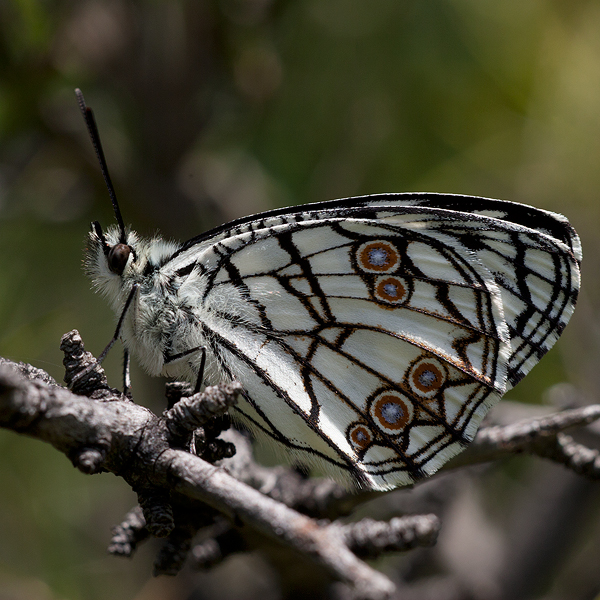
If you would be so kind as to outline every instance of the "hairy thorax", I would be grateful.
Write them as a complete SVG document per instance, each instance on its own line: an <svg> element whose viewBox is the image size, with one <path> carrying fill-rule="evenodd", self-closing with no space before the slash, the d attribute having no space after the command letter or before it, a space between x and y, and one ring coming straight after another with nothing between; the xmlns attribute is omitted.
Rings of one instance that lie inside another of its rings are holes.
<svg viewBox="0 0 600 600"><path fill-rule="evenodd" d="M152 376L164 376L193 383L197 380L203 351L206 352L205 378L212 383L222 380L203 332L203 322L207 317L210 321L211 308L203 306L201 276L190 275L183 280L178 280L159 270L142 283L126 320L123 335L123 342L144 369Z"/></svg>

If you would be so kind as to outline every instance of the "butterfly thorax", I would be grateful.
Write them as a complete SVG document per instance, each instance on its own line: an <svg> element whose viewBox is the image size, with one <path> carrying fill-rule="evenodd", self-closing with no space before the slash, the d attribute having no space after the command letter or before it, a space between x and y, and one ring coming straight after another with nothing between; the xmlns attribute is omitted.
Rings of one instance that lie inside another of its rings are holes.
<svg viewBox="0 0 600 600"><path fill-rule="evenodd" d="M202 331L202 321L197 318L201 310L203 290L206 286L203 275L192 268L183 268L168 264L170 258L180 248L180 244L165 241L160 238L139 238L134 231L126 231L126 244L132 249L121 275L111 271L104 244L96 232L92 231L89 236L85 266L95 288L108 298L117 318L121 316L128 298L137 283L137 288L123 323L121 338L124 345L151 376L162 375L195 382L201 357L200 348L207 346ZM106 244L113 246L119 242L119 230L111 226L104 236ZM212 355L207 357L207 374L214 373Z"/></svg>

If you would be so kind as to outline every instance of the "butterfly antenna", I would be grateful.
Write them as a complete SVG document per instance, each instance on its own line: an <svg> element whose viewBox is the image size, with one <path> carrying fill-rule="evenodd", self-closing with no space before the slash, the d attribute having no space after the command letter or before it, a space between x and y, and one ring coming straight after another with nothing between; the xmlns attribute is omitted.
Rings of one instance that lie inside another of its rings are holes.
<svg viewBox="0 0 600 600"><path fill-rule="evenodd" d="M86 105L83 94L78 87L75 91L79 106L85 120L92 143L97 157L100 164L101 171L112 203L116 219L120 229L120 243L126 243L125 228L113 185L109 173L101 143L97 127L92 109Z"/></svg>

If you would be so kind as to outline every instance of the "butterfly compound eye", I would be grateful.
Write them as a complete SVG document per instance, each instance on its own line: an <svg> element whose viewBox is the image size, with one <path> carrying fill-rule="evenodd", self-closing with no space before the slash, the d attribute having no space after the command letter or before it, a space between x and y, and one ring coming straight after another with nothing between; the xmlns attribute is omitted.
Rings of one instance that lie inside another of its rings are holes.
<svg viewBox="0 0 600 600"><path fill-rule="evenodd" d="M109 269L114 273L118 275L122 275L132 250L128 245L121 243L111 247L107 254L107 258Z"/></svg>

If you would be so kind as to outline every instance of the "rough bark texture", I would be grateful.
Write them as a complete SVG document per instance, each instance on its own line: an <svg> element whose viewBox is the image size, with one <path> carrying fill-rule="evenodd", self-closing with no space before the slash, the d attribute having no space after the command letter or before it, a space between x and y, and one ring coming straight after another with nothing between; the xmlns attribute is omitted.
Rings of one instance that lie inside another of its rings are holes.
<svg viewBox="0 0 600 600"><path fill-rule="evenodd" d="M265 468L253 461L249 439L229 427L226 410L233 405L242 386L236 383L207 388L204 392L185 397L186 387L176 386L169 391L171 408L160 417L108 386L102 368L90 354L85 352L79 334L74 331L63 337L67 382L77 393L58 385L44 371L0 359L0 426L46 441L69 457L76 468L87 474L109 471L123 478L138 495L139 503L113 531L110 553L129 557L148 536L166 538L153 567L155 574L177 574L189 555L196 568L210 568L232 553L248 550L257 535L288 547L321 565L332 579L345 584L340 596L370 599L389 598L399 593L392 581L364 561L384 554L435 544L441 520L434 514L398 517L383 522L366 519L345 525L336 520L378 493L349 493L330 480L308 479L288 467ZM592 480L600 477L600 458L598 452L576 442L563 430L586 425L600 418L600 405L593 405L504 426L482 428L469 448L448 464L447 469L494 460L510 454L526 452L561 463L569 469ZM456 586L445 586L446 597L461 595ZM204 540L194 547L193 538L202 529Z"/></svg>

